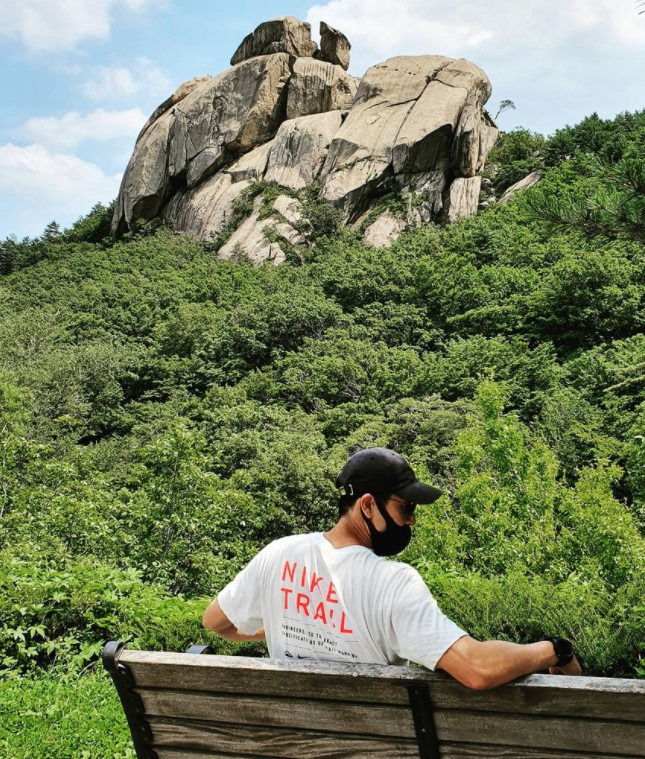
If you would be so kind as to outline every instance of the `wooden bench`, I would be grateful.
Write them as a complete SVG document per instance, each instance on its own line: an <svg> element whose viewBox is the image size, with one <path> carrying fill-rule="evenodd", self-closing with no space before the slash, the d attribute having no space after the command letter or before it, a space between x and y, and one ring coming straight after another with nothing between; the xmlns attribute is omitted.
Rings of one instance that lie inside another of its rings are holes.
<svg viewBox="0 0 645 759"><path fill-rule="evenodd" d="M474 759L478 757L512 759L564 759L645 757L645 680L534 675L490 691L470 691L449 677L418 668L297 660L279 660L209 655L206 647L194 647L186 654L126 650L122 643L108 643L102 658L114 681L126 713L139 759L185 759L271 757L299 759Z"/></svg>

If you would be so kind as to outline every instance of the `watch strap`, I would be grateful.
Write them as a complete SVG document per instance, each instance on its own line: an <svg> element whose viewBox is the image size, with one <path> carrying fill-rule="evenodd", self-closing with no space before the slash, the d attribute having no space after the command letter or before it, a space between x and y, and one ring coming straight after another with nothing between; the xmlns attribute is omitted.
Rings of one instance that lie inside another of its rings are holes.
<svg viewBox="0 0 645 759"><path fill-rule="evenodd" d="M568 640L564 638L552 638L550 640L554 648L554 651L558 659L556 666L564 666L570 663L574 657L574 651L572 643Z"/></svg>

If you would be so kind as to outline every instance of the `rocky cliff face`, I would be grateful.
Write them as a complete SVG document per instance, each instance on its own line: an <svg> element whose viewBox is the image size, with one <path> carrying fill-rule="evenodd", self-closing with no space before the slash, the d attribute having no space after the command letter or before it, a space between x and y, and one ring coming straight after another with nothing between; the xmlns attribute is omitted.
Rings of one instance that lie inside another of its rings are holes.
<svg viewBox="0 0 645 759"><path fill-rule="evenodd" d="M343 208L348 222L358 219L382 194L396 190L417 195L417 220L449 220L476 213L482 168L497 135L497 127L484 108L492 88L486 74L471 62L430 55L392 58L369 69L360 82L348 74L350 44L343 34L322 23L320 49L312 39L309 25L290 17L263 23L236 49L229 69L216 77L199 77L184 84L154 112L140 134L122 182L113 222L113 233L119 235L141 221L166 219L179 231L189 232L203 240L220 233L229 223L234 202L253 182L263 179L293 190L318 182L324 199ZM258 248L255 239L254 258L281 260L281 255L271 255L271 245ZM282 215L283 231L292 242L298 235ZM236 243L243 248L248 235L239 235ZM372 235L372 239L393 239L391 235Z"/></svg>

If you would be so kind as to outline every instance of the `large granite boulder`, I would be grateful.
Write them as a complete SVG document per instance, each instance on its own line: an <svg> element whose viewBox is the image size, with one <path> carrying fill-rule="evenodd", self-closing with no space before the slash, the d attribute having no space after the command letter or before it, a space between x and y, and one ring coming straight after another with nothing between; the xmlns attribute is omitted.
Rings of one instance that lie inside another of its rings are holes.
<svg viewBox="0 0 645 759"><path fill-rule="evenodd" d="M123 178L115 207L112 228L113 234L123 234L139 220L149 221L157 217L168 194L168 175L167 170L169 137L172 124L172 113L166 113L152 124L138 141Z"/></svg>
<svg viewBox="0 0 645 759"><path fill-rule="evenodd" d="M481 188L481 176L474 176L476 177L456 178L451 184L446 209L446 217L447 221L455 221L458 217L470 216L474 215L477 210L479 196Z"/></svg>
<svg viewBox="0 0 645 759"><path fill-rule="evenodd" d="M143 135L153 123L159 119L163 114L190 94L193 90L212 79L213 77L206 75L196 77L180 85L170 97L168 98L155 110L141 130L137 138L137 142L141 139Z"/></svg>
<svg viewBox="0 0 645 759"><path fill-rule="evenodd" d="M314 55L318 58L336 65L340 65L345 70L349 69L351 44L345 35L338 30L321 21L320 26L321 43L320 48Z"/></svg>
<svg viewBox="0 0 645 759"><path fill-rule="evenodd" d="M288 81L291 74L290 59L286 52L251 59L199 84L154 122L139 138L123 179L113 225L114 232L123 232L139 219L148 220L156 216L163 203L178 188L192 189L221 168L237 159L240 155L273 138L285 114Z"/></svg>
<svg viewBox="0 0 645 759"><path fill-rule="evenodd" d="M192 233L197 239L207 240L212 239L225 230L232 218L234 201L251 185L250 179L234 182L230 174L222 172L211 177L197 187L185 192L179 192L174 195L164 210L164 218L171 223L175 231Z"/></svg>
<svg viewBox="0 0 645 759"><path fill-rule="evenodd" d="M491 144L492 119L484 115L483 104L490 95L490 82L483 71L469 62L437 56L395 57L368 70L359 87L356 99L348 117L331 144L321 178L325 196L329 201L345 205L351 214L361 207L366 199L392 177L403 178L403 184L428 189L427 174L431 173L434 196L429 198L434 207L442 207L446 183L450 176L472 176L485 159L485 153ZM442 181L437 173L444 172Z"/></svg>
<svg viewBox="0 0 645 759"><path fill-rule="evenodd" d="M282 52L290 55L307 57L313 56L317 49L317 44L311 40L311 25L294 17L282 17L261 24L243 40L231 59L231 65L235 65L250 58Z"/></svg>
<svg viewBox="0 0 645 759"><path fill-rule="evenodd" d="M461 144L456 136L464 129L472 130L479 137L476 118L482 112L482 104L490 95L490 83L484 71L466 61L445 59L437 69L435 62L429 62L428 81L421 94L413 105L394 143L392 154L394 173L412 173L430 169L449 169L454 160L453 154L453 143ZM461 150L456 160L461 158Z"/></svg>
<svg viewBox="0 0 645 759"><path fill-rule="evenodd" d="M287 102L286 119L337 110L351 109L358 87L356 80L345 72L341 67L330 63L309 58L299 58L294 62L290 79Z"/></svg>
<svg viewBox="0 0 645 759"><path fill-rule="evenodd" d="M330 142L340 127L342 119L339 110L325 113L288 120L282 124L273 142L264 179L292 189L299 189L313 183L320 173Z"/></svg>
<svg viewBox="0 0 645 759"><path fill-rule="evenodd" d="M385 210L377 219L367 226L363 234L363 240L366 244L376 248L380 248L389 247L399 236L406 226L404 221L396 216L391 211Z"/></svg>
<svg viewBox="0 0 645 759"><path fill-rule="evenodd" d="M370 68L361 81L354 104L347 118L332 142L321 177L325 196L330 202L342 202L348 207L358 207L384 179L393 175L392 152L398 136L411 109L426 87L428 78L450 60L439 56L423 56L419 57L396 57Z"/></svg>
<svg viewBox="0 0 645 759"><path fill-rule="evenodd" d="M175 228L205 240L232 230L232 237L219 253L228 257L243 249L253 260L282 260L284 245L298 245L298 233L277 208L267 217L265 207L257 209L233 231L235 201L255 182L270 181L296 192L317 181L324 199L342 208L348 222L355 223L385 193L397 191L419 195L413 215L402 225L391 215L373 223L365 236L373 246L388 245L405 226L432 221L449 221L476 213L483 166L498 133L495 123L484 107L492 89L485 73L471 62L433 55L396 57L372 67L359 82L348 74L350 42L340 33L322 22L320 51L312 40L310 26L289 16L262 24L244 40L232 58L232 67L217 76L198 77L182 85L156 109L140 133L122 182L113 220L113 232L118 235L140 223L162 219Z"/></svg>
<svg viewBox="0 0 645 759"><path fill-rule="evenodd" d="M291 73L289 56L284 52L248 60L232 68L195 90L171 111L174 115L169 148L169 174L173 179L185 173L187 187L192 187L240 155L273 138L284 116L288 83Z"/></svg>

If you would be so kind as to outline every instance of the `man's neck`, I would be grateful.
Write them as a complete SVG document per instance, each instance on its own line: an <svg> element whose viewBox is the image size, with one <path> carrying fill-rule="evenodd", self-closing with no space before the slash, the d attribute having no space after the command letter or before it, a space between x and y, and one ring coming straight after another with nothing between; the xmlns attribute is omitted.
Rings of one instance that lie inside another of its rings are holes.
<svg viewBox="0 0 645 759"><path fill-rule="evenodd" d="M324 534L324 537L332 544L334 548L342 548L355 545L371 548L371 540L367 528L360 529L362 525L357 525L352 521L343 516L333 528Z"/></svg>

